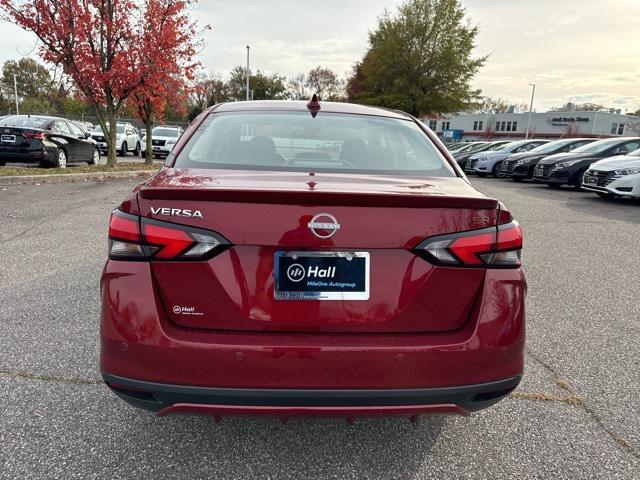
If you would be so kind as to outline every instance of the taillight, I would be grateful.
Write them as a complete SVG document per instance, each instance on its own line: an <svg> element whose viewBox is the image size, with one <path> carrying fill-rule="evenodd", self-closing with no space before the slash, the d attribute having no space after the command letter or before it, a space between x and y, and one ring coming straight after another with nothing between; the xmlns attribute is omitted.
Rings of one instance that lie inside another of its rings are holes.
<svg viewBox="0 0 640 480"><path fill-rule="evenodd" d="M522 266L522 250L523 238L520 225L513 221L507 224L484 229L432 237L422 242L415 248L415 252L436 265L456 267L513 268Z"/></svg>
<svg viewBox="0 0 640 480"><path fill-rule="evenodd" d="M25 132L22 134L24 138L31 139L38 139L42 140L46 138L46 134L42 132Z"/></svg>
<svg viewBox="0 0 640 480"><path fill-rule="evenodd" d="M230 243L216 232L144 218L115 210L112 214L109 226L109 258L120 260L152 260L163 261L201 260L210 258L230 247Z"/></svg>

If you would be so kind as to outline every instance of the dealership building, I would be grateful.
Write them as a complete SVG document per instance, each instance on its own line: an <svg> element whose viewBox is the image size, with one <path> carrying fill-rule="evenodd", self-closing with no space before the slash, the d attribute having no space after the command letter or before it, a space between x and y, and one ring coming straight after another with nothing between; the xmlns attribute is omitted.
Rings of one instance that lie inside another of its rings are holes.
<svg viewBox="0 0 640 480"><path fill-rule="evenodd" d="M637 136L628 126L629 123L640 123L640 117L621 114L619 110L613 111L556 111L544 113L531 113L530 132L529 137L554 139L569 136L573 137L577 136L603 138L619 136ZM424 122L445 141L462 140L473 140L490 138L495 139L521 139L525 137L529 120L529 113L507 113L491 114L483 113L473 114L461 113L421 118Z"/></svg>

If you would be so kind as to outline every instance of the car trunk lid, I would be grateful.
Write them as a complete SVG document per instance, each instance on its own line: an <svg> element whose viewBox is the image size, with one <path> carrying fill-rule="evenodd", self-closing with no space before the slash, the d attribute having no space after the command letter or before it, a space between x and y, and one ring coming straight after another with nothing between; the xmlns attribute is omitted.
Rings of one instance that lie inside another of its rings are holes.
<svg viewBox="0 0 640 480"><path fill-rule="evenodd" d="M426 237L496 225L498 203L476 191L463 178L403 178L363 175L268 172L204 171L166 169L141 187L139 194L139 206L142 216L215 231L227 239L234 247L206 262L151 262L158 290L171 320L184 327L233 331L277 331L339 333L402 333L447 331L461 327L468 318L484 281L484 269L438 268L410 251ZM317 301L276 299L276 282L274 270L279 255L289 255L293 252L367 255L369 259L369 290L367 299ZM340 229L327 239L312 234L310 224L318 215L328 215L336 219Z"/></svg>

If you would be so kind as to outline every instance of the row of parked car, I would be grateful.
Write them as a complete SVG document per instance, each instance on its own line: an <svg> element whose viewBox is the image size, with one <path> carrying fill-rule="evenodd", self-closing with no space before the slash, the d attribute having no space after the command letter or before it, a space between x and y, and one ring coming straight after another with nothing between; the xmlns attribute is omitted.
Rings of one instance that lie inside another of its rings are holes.
<svg viewBox="0 0 640 480"><path fill-rule="evenodd" d="M108 147L101 127L57 117L34 115L11 115L0 119L0 166L4 166L7 162L28 163L36 163L43 167L65 168L69 163L85 162L89 164L99 164L100 154L106 154ZM121 157L132 153L137 156L145 156L146 136L142 134L131 123L116 123L116 149ZM182 133L182 128L175 126L157 126L152 131L152 142L153 153L156 158L167 157Z"/></svg>
<svg viewBox="0 0 640 480"><path fill-rule="evenodd" d="M640 198L640 137L619 137L610 139L571 138L552 141L541 139L534 139L515 141L485 141L461 143L449 146L450 151L467 175L490 176L498 178L509 178L517 182L531 180L545 184L552 188L559 188L564 185L572 186L578 190L592 191L603 197L614 197L618 196Z"/></svg>

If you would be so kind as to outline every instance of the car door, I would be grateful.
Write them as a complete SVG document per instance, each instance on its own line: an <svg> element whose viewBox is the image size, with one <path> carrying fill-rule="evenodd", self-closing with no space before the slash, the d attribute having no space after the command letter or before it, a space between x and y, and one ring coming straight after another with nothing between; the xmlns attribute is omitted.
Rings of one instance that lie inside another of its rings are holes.
<svg viewBox="0 0 640 480"><path fill-rule="evenodd" d="M136 133L134 128L128 125L125 128L127 140L127 143L129 150L135 150L137 143L138 142Z"/></svg>
<svg viewBox="0 0 640 480"><path fill-rule="evenodd" d="M76 157L78 161L90 161L93 155L94 147L93 143L89 140L82 129L78 126L72 122L66 122L67 125L70 131L73 136L77 141Z"/></svg>
<svg viewBox="0 0 640 480"><path fill-rule="evenodd" d="M52 129L59 143L66 152L67 156L67 161L70 162L75 161L78 157L78 150L79 146L77 138L74 138L65 120L55 120L52 124Z"/></svg>

